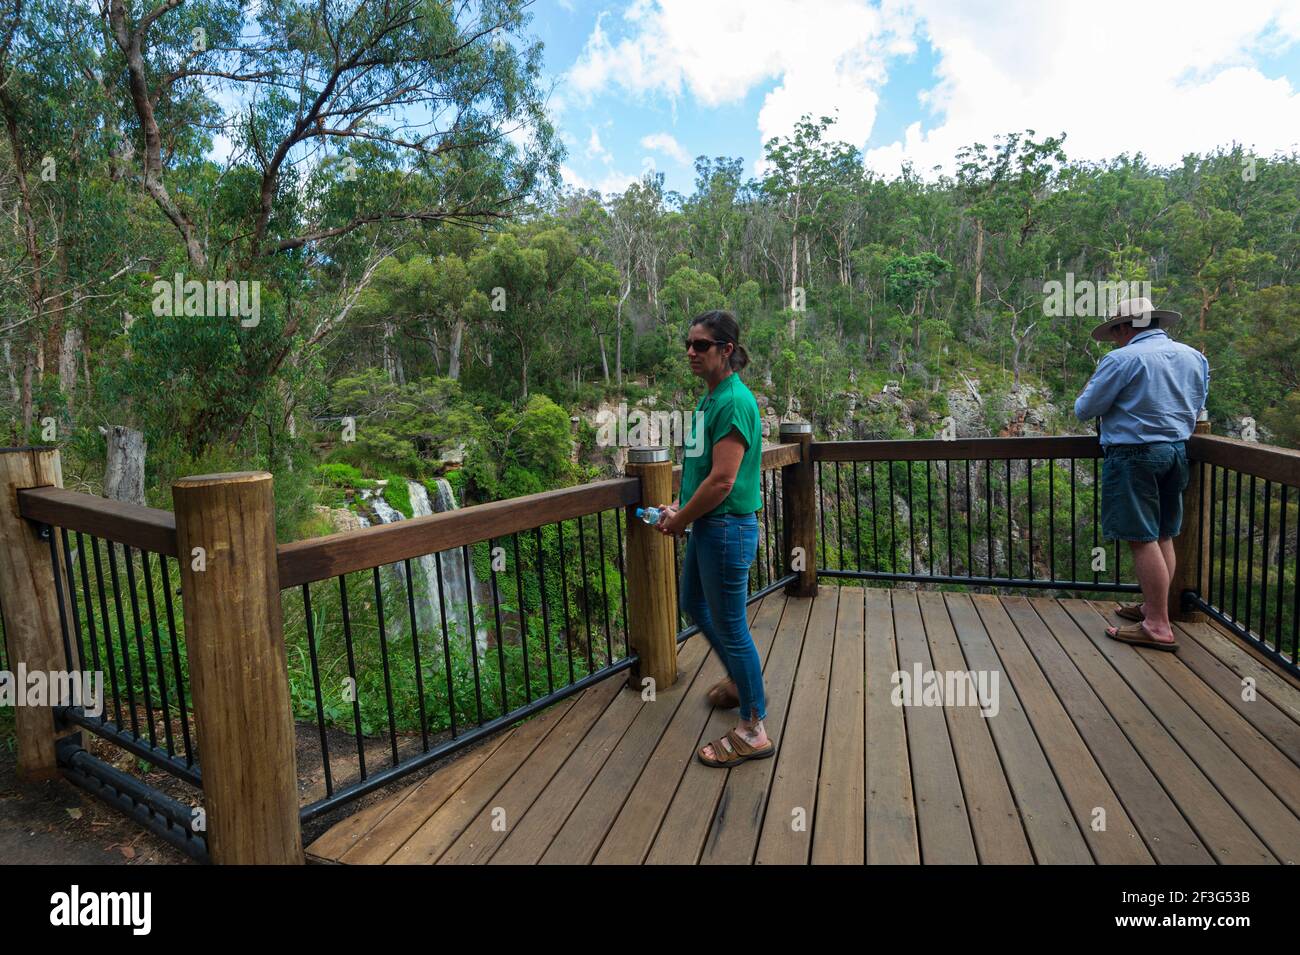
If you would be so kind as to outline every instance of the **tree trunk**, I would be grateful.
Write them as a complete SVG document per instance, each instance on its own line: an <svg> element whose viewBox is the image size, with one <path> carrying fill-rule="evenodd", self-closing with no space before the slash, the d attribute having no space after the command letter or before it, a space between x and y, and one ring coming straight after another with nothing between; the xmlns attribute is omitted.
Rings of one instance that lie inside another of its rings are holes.
<svg viewBox="0 0 1300 955"><path fill-rule="evenodd" d="M982 295L982 269L984 253L984 237L982 221L977 219L975 224L977 232L975 255L975 273L974 306L977 313L981 305Z"/></svg>
<svg viewBox="0 0 1300 955"><path fill-rule="evenodd" d="M60 387L66 398L69 414L73 412L77 370L83 342L83 333L80 327L70 324L64 332L59 358L59 373Z"/></svg>
<svg viewBox="0 0 1300 955"><path fill-rule="evenodd" d="M143 433L126 426L116 425L106 432L107 442L107 461L104 483L104 495L109 499L141 505L145 504L144 485L144 475L146 444Z"/></svg>
<svg viewBox="0 0 1300 955"><path fill-rule="evenodd" d="M458 317L453 331L449 354L448 377L454 380L459 380L461 351L465 326L464 319Z"/></svg>

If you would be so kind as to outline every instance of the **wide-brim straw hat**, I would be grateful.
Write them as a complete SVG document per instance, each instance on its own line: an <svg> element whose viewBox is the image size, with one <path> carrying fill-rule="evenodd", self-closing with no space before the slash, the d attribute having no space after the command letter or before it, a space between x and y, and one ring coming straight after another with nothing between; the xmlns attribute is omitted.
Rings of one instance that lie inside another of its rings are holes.
<svg viewBox="0 0 1300 955"><path fill-rule="evenodd" d="M1177 323L1181 318L1181 313L1169 310L1155 309L1149 298L1141 297L1118 302L1109 318L1094 328L1090 334L1093 339L1100 342L1108 340L1110 330L1117 325L1130 323L1137 329L1144 329L1156 327L1167 329Z"/></svg>

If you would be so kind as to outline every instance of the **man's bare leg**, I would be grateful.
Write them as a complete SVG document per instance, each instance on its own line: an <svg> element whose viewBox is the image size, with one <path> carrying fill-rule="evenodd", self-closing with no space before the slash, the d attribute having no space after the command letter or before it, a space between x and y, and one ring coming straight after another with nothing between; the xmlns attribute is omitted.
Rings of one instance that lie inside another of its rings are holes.
<svg viewBox="0 0 1300 955"><path fill-rule="evenodd" d="M1174 561L1172 541L1129 542L1133 553L1138 580L1144 597L1143 610L1145 617L1141 624L1155 639L1167 642L1175 642L1168 615L1168 598L1171 579L1171 571ZM1109 627L1108 632L1113 633L1117 628Z"/></svg>

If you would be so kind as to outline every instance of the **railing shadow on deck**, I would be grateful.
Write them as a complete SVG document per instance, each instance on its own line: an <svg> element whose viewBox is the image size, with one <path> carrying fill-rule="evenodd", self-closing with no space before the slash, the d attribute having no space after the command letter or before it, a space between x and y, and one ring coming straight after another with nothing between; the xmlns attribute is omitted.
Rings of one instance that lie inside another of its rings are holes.
<svg viewBox="0 0 1300 955"><path fill-rule="evenodd" d="M681 476L666 457L628 466L628 476L274 547L268 476L222 475L192 480L191 504L171 512L120 504L58 488L57 450L25 449L1 453L14 505L0 527L14 554L0 579L7 664L108 672L104 710L96 717L70 704L54 709L60 726L89 732L189 786L189 799L161 792L92 758L73 740L42 746L50 731L41 723L19 726L20 763L40 772L60 768L194 855L221 861L302 861L299 827L603 680L626 671L634 684L675 680L675 646L695 632L676 607L675 582L682 549L635 519L633 509L671 497ZM1101 540L1100 448L1095 437L815 442L806 426L783 429L782 444L764 450L760 547L751 578L751 600L783 587L790 594L814 592L819 578L1017 591L1137 591L1127 550ZM1296 580L1300 453L1197 433L1188 444L1193 476L1186 495L1173 611L1208 615L1278 664L1295 672L1300 593ZM280 788L276 798L236 785L236 775ZM258 621L241 612L252 593L267 611ZM219 769L200 774L199 753ZM292 834L266 839L267 827ZM42 582L24 592L19 579Z"/></svg>

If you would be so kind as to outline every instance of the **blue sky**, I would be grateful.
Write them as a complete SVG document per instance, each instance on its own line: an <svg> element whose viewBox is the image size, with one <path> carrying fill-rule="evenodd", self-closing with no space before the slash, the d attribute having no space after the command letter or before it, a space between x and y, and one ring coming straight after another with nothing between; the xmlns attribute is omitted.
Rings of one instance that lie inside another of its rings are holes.
<svg viewBox="0 0 1300 955"><path fill-rule="evenodd" d="M765 138L787 133L802 112L839 114L839 137L863 149L867 166L889 175L909 161L920 171L950 164L958 147L1012 130L1066 131L1069 155L1094 160L1139 150L1156 162L1176 162L1184 153L1239 141L1263 153L1300 149L1300 5L1292 0L1144 2L1129 0L874 0L627 0L623 2L537 0L531 31L546 44L545 67L555 86L551 112L568 150L564 178L574 185L614 192L651 166L664 173L668 188L690 192L695 155L743 157L749 174L757 172Z"/></svg>

